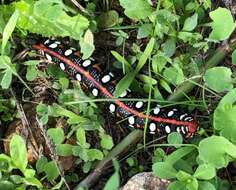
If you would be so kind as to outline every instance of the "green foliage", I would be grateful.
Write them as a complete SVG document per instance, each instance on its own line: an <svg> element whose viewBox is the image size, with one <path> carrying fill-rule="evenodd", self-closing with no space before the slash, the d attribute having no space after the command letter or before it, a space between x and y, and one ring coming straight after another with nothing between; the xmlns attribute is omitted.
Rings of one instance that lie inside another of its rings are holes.
<svg viewBox="0 0 236 190"><path fill-rule="evenodd" d="M66 37L64 36L69 36L75 39L79 39L82 35L84 30L87 29L89 22L85 17L80 14L74 16L70 16L67 12L69 9L60 1L43 1L45 0L37 1L26 1L22 0L11 5L15 8L14 9L19 11L20 14L17 26L22 29L30 31L30 32L40 34L44 36L53 36L51 35Z"/></svg>
<svg viewBox="0 0 236 190"><path fill-rule="evenodd" d="M220 134L234 143L236 143L236 125L235 120L236 108L235 104L236 98L236 89L233 89L225 95L219 103L217 107L214 112L214 117L213 124L215 129L220 132Z"/></svg>
<svg viewBox="0 0 236 190"><path fill-rule="evenodd" d="M212 26L213 31L211 33L209 37L210 39L215 40L224 40L229 38L229 37L235 29L235 25L236 26L230 11L228 9L224 8L218 8L210 13L210 16L213 21Z"/></svg>
<svg viewBox="0 0 236 190"><path fill-rule="evenodd" d="M233 88L232 79L231 77L232 73L230 69L226 67L214 67L209 69L205 72L204 79L206 83L209 87L217 92L222 92L227 90L228 91L232 89Z"/></svg>
<svg viewBox="0 0 236 190"><path fill-rule="evenodd" d="M136 0L135 2L127 0L120 0L120 5L125 9L124 13L130 18L135 19L141 20L139 19L144 19L152 14L152 9L150 5L147 1L141 0Z"/></svg>

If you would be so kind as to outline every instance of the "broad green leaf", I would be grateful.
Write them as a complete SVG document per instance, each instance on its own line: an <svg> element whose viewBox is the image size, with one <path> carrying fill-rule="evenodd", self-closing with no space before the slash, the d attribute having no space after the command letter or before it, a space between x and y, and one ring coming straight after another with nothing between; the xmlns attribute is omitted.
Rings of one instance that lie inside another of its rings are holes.
<svg viewBox="0 0 236 190"><path fill-rule="evenodd" d="M236 65L236 50L234 50L232 54L232 64Z"/></svg>
<svg viewBox="0 0 236 190"><path fill-rule="evenodd" d="M82 59L88 59L92 54L95 49L94 42L94 37L92 32L88 29L85 33L84 37L80 39L80 43L79 41L80 45L82 54L83 54Z"/></svg>
<svg viewBox="0 0 236 190"><path fill-rule="evenodd" d="M235 114L236 116L236 108L235 104L236 100L236 89L234 89L224 96L217 107L214 112L213 124L215 129L221 132L219 133L234 143L236 143L236 119Z"/></svg>
<svg viewBox="0 0 236 190"><path fill-rule="evenodd" d="M191 190L198 190L198 182L196 178L195 178L191 175L186 172L183 171L179 171L176 176L176 178L180 181L185 185L186 189Z"/></svg>
<svg viewBox="0 0 236 190"><path fill-rule="evenodd" d="M37 160L36 165L37 173L42 173L44 170L45 163L46 165L48 161L46 157L45 156L41 156L40 159Z"/></svg>
<svg viewBox="0 0 236 190"><path fill-rule="evenodd" d="M196 179L209 180L215 177L216 175L216 171L214 166L210 164L202 164L200 165L199 165L194 174L194 177L198 178Z"/></svg>
<svg viewBox="0 0 236 190"><path fill-rule="evenodd" d="M177 65L172 66L174 67L169 67L165 69L163 74L165 79L171 82L172 84L177 85L181 84L184 80L184 75L182 69Z"/></svg>
<svg viewBox="0 0 236 190"><path fill-rule="evenodd" d="M19 11L20 15L17 25L19 28L30 31L31 33L35 33L40 34L44 36L59 36L64 37L68 36L76 40L80 39L84 31L84 30L88 28L89 22L85 17L80 14L74 15L76 16L71 16L65 11L66 7L64 5L61 1L47 1L43 0L37 1L28 1L22 0L15 3L14 4L15 9Z"/></svg>
<svg viewBox="0 0 236 190"><path fill-rule="evenodd" d="M1 81L1 85L3 89L8 89L12 81L12 74L11 70L7 70L9 69L5 70L4 74Z"/></svg>
<svg viewBox="0 0 236 190"><path fill-rule="evenodd" d="M3 190L15 190L16 189L16 185L15 185L11 182L3 179L3 180L0 181L0 186L2 189Z"/></svg>
<svg viewBox="0 0 236 190"><path fill-rule="evenodd" d="M204 75L204 79L206 83L209 87L217 92L223 92L229 90L230 90L233 88L232 79L231 77L232 73L230 69L226 67L215 67L208 69Z"/></svg>
<svg viewBox="0 0 236 190"><path fill-rule="evenodd" d="M144 0L137 0L133 1L127 0L118 0L120 1L120 5L125 9L124 14L125 12L125 15L132 19L136 19L141 20L139 19L144 19L152 14L152 9L148 1Z"/></svg>
<svg viewBox="0 0 236 190"><path fill-rule="evenodd" d="M168 185L168 186L167 190L187 190L185 186L182 182L176 181L173 182L169 184L171 185Z"/></svg>
<svg viewBox="0 0 236 190"><path fill-rule="evenodd" d="M206 163L214 165L214 167L218 169L227 166L229 162L236 158L236 146L229 141L225 138L220 136L212 136L202 140L199 144L199 158Z"/></svg>
<svg viewBox="0 0 236 190"><path fill-rule="evenodd" d="M109 135L103 134L101 137L101 144L102 148L109 150L114 146L112 137Z"/></svg>
<svg viewBox="0 0 236 190"><path fill-rule="evenodd" d="M178 132L174 132L170 134L169 134L167 138L168 143L170 144L174 144L176 148L179 147L178 144L182 144L183 142L183 137Z"/></svg>
<svg viewBox="0 0 236 190"><path fill-rule="evenodd" d="M173 38L171 38L167 40L166 41L163 45L163 51L165 55L165 56L170 57L173 55L174 55L176 48L176 40Z"/></svg>
<svg viewBox="0 0 236 190"><path fill-rule="evenodd" d="M140 39L148 37L151 33L152 31L152 24L142 24L138 29L137 39Z"/></svg>
<svg viewBox="0 0 236 190"><path fill-rule="evenodd" d="M211 183L207 181L200 181L198 182L199 184L199 190L216 190L215 186Z"/></svg>
<svg viewBox="0 0 236 190"><path fill-rule="evenodd" d="M13 164L23 172L26 168L28 163L27 156L27 151L25 142L22 137L18 135L14 135L11 140L10 143L10 154Z"/></svg>
<svg viewBox="0 0 236 190"><path fill-rule="evenodd" d="M113 10L109 10L108 12L105 12L98 16L97 22L99 27L102 28L107 28L112 27L119 23L119 15L117 11Z"/></svg>
<svg viewBox="0 0 236 190"><path fill-rule="evenodd" d="M185 31L190 31L194 30L198 23L198 15L196 12L195 14L185 20L184 25L182 30Z"/></svg>
<svg viewBox="0 0 236 190"><path fill-rule="evenodd" d="M35 66L28 66L27 69L26 78L28 81L32 81L37 77L38 73L36 72L38 72Z"/></svg>
<svg viewBox="0 0 236 190"><path fill-rule="evenodd" d="M44 170L46 174L48 180L51 181L56 179L59 175L59 170L57 164L53 161L48 162L45 166L44 169Z"/></svg>
<svg viewBox="0 0 236 190"><path fill-rule="evenodd" d="M34 176L36 172L35 170L31 169L25 169L23 173L24 173L25 178L30 178L34 177Z"/></svg>
<svg viewBox="0 0 236 190"><path fill-rule="evenodd" d="M68 144L58 144L56 147L56 151L59 156L69 156L73 155L73 150L72 152L73 146L74 145Z"/></svg>
<svg viewBox="0 0 236 190"><path fill-rule="evenodd" d="M88 156L90 161L98 160L102 160L103 158L103 154L100 150L96 149L89 149L87 152Z"/></svg>
<svg viewBox="0 0 236 190"><path fill-rule="evenodd" d="M164 179L170 179L175 178L177 173L176 169L174 169L172 165L166 162L158 162L154 164L153 164L152 168L154 175Z"/></svg>
<svg viewBox="0 0 236 190"><path fill-rule="evenodd" d="M55 144L59 144L63 142L65 138L63 129L61 128L51 128L47 130L47 133L51 139L52 139Z"/></svg>
<svg viewBox="0 0 236 190"><path fill-rule="evenodd" d="M2 40L1 53L3 56L7 42L11 36L12 32L13 32L17 23L17 21L19 17L19 11L16 10L12 15L10 18L3 31Z"/></svg>
<svg viewBox="0 0 236 190"><path fill-rule="evenodd" d="M80 145L82 146L86 144L86 136L85 131L81 126L76 132L76 137Z"/></svg>
<svg viewBox="0 0 236 190"><path fill-rule="evenodd" d="M36 178L32 178L34 177L30 178L24 178L24 183L31 186L35 186L39 188L43 188L43 186L40 181Z"/></svg>
<svg viewBox="0 0 236 190"><path fill-rule="evenodd" d="M210 13L210 17L213 21L212 26L213 31L210 34L209 38L213 40L224 40L229 38L232 33L235 29L235 23L230 11L229 9L219 7L215 10L211 12Z"/></svg>

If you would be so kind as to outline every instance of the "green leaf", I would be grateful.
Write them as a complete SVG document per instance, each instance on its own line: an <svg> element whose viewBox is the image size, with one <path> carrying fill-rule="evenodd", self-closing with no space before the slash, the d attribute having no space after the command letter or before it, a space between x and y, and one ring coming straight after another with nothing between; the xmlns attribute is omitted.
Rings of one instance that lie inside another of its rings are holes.
<svg viewBox="0 0 236 190"><path fill-rule="evenodd" d="M51 139L52 139L55 144L59 144L63 142L65 138L63 129L61 128L51 128L47 130L47 133Z"/></svg>
<svg viewBox="0 0 236 190"><path fill-rule="evenodd" d="M102 160L103 158L103 154L100 150L96 149L89 149L87 152L88 156L90 161L98 160Z"/></svg>
<svg viewBox="0 0 236 190"><path fill-rule="evenodd" d="M0 184L1 190L15 190L16 188L16 186L11 182L3 179L3 180L0 181Z"/></svg>
<svg viewBox="0 0 236 190"><path fill-rule="evenodd" d="M3 31L2 40L1 53L3 56L7 42L11 36L12 32L13 32L17 23L17 21L19 17L19 11L16 10L12 15L10 18Z"/></svg>
<svg viewBox="0 0 236 190"><path fill-rule="evenodd" d="M43 186L40 181L36 178L24 178L24 183L28 185L35 186L39 188L42 188Z"/></svg>
<svg viewBox="0 0 236 190"><path fill-rule="evenodd" d="M235 104L236 100L236 89L234 89L232 90L224 96L217 107L214 112L213 124L215 129L221 132L219 133L234 143L236 143L236 117L235 119L236 112L236 108Z"/></svg>
<svg viewBox="0 0 236 190"><path fill-rule="evenodd" d="M152 14L152 9L151 7L146 0L137 0L133 1L127 0L118 0L120 1L120 5L125 9L124 14L125 12L125 15L132 19L136 19L141 20L139 19L144 19Z"/></svg>
<svg viewBox="0 0 236 190"><path fill-rule="evenodd" d="M169 85L165 80L161 79L160 78L160 83L161 87L163 87L167 92L172 93L172 91Z"/></svg>
<svg viewBox="0 0 236 190"><path fill-rule="evenodd" d="M209 180L215 177L216 175L216 171L213 165L209 164L202 164L200 165L199 165L194 174L194 177L198 178L196 179Z"/></svg>
<svg viewBox="0 0 236 190"><path fill-rule="evenodd" d="M152 24L142 24L138 29L137 39L140 39L148 37L151 33L152 31Z"/></svg>
<svg viewBox="0 0 236 190"><path fill-rule="evenodd" d="M176 40L173 38L171 38L167 40L166 41L163 45L163 51L165 55L165 56L170 57L173 55L174 55L176 48Z"/></svg>
<svg viewBox="0 0 236 190"><path fill-rule="evenodd" d="M97 22L99 27L102 28L107 28L112 27L119 23L119 16L118 12L114 10L110 10L110 11L103 13L102 14L98 16Z"/></svg>
<svg viewBox="0 0 236 190"><path fill-rule="evenodd" d="M232 64L236 65L236 50L234 50L232 54Z"/></svg>
<svg viewBox="0 0 236 190"><path fill-rule="evenodd" d="M184 80L184 75L182 69L178 66L180 65L174 65L173 67L169 67L165 69L163 74L165 79L171 82L171 84L177 85L181 84Z"/></svg>
<svg viewBox="0 0 236 190"><path fill-rule="evenodd" d="M1 85L3 89L8 89L12 81L12 74L11 70L8 70L8 69L4 71L4 74L1 81Z"/></svg>
<svg viewBox="0 0 236 190"><path fill-rule="evenodd" d="M37 76L38 75L37 70L35 66L28 66L27 68L26 79L29 81L33 81Z"/></svg>
<svg viewBox="0 0 236 190"><path fill-rule="evenodd" d="M86 138L85 131L81 126L76 132L76 137L80 145L82 146L86 144Z"/></svg>
<svg viewBox="0 0 236 190"><path fill-rule="evenodd" d="M183 139L182 135L177 132L171 132L173 133L169 134L167 140L169 144L174 144L177 149L179 147L178 144L182 144L183 143Z"/></svg>
<svg viewBox="0 0 236 190"><path fill-rule="evenodd" d="M199 144L199 158L206 163L208 163L214 165L214 167L218 169L227 166L229 162L236 158L236 148L234 144L233 144L225 138L220 136L212 136L202 140Z"/></svg>
<svg viewBox="0 0 236 190"><path fill-rule="evenodd" d="M214 67L207 70L204 76L204 79L206 83L209 87L217 92L223 92L229 90L230 90L233 88L232 79L231 77L232 73L230 69L226 67Z"/></svg>
<svg viewBox="0 0 236 190"><path fill-rule="evenodd" d="M73 150L72 152L73 146L74 145L68 144L58 144L56 147L56 151L59 156L69 156L73 155Z"/></svg>
<svg viewBox="0 0 236 190"><path fill-rule="evenodd" d="M210 34L209 38L213 40L224 40L229 38L232 33L235 29L235 23L231 14L230 10L227 10L229 9L219 7L215 10L211 12L210 13L210 17L213 21L212 26L213 31Z"/></svg>
<svg viewBox="0 0 236 190"><path fill-rule="evenodd" d="M198 23L198 15L196 12L195 14L185 20L184 25L182 30L185 31L190 31L194 30Z"/></svg>
<svg viewBox="0 0 236 190"><path fill-rule="evenodd" d="M216 190L215 186L209 182L207 181L200 181L198 182L199 184L199 190Z"/></svg>
<svg viewBox="0 0 236 190"><path fill-rule="evenodd" d="M182 182L176 181L173 182L168 185L168 186L167 190L187 190L185 186Z"/></svg>
<svg viewBox="0 0 236 190"><path fill-rule="evenodd" d="M31 169L25 169L23 173L25 174L23 175L27 178L30 178L34 177L35 173L36 173L35 170Z"/></svg>
<svg viewBox="0 0 236 190"><path fill-rule="evenodd" d="M28 1L22 0L14 3L15 9L19 11L20 15L17 26L22 29L30 31L32 33L40 34L44 36L59 36L64 37L68 36L76 40L80 39L85 29L87 29L89 25L89 21L85 17L80 14L76 14L75 16L70 16L67 12L67 7L60 1L47 1L43 0L37 1Z"/></svg>
<svg viewBox="0 0 236 190"><path fill-rule="evenodd" d="M119 165L117 161L113 160L113 162L115 169L115 173L110 177L105 186L103 190L115 190L119 189L120 180L119 171Z"/></svg>
<svg viewBox="0 0 236 190"><path fill-rule="evenodd" d="M103 138L101 140L101 144L102 148L109 150L114 146L112 137L109 135L104 134L100 137Z"/></svg>
<svg viewBox="0 0 236 190"><path fill-rule="evenodd" d="M26 168L28 163L27 156L27 151L26 147L25 142L22 137L18 135L14 135L11 140L10 143L10 153L13 164L23 172Z"/></svg>
<svg viewBox="0 0 236 190"><path fill-rule="evenodd" d="M94 40L93 33L88 29L85 33L84 37L80 39L80 42L79 42L81 49L82 55L83 53L82 59L88 59L92 54L95 49L94 42Z"/></svg>
<svg viewBox="0 0 236 190"><path fill-rule="evenodd" d="M47 158L45 156L41 156L40 159L37 160L36 165L37 173L39 173L39 174L43 172L44 171L44 167L48 162Z"/></svg>
<svg viewBox="0 0 236 190"><path fill-rule="evenodd" d="M185 184L186 189L191 190L198 190L198 183L197 179L192 176L189 174L183 171L179 171L176 176L176 178L184 184Z"/></svg>
<svg viewBox="0 0 236 190"><path fill-rule="evenodd" d="M173 167L172 165L166 162L158 162L154 164L153 164L152 168L154 175L155 175L161 178L166 179L170 179L175 178L175 177L177 173L177 172Z"/></svg>
<svg viewBox="0 0 236 190"><path fill-rule="evenodd" d="M59 170L56 163L54 161L50 161L52 162L49 162L45 165L44 170L46 174L48 180L51 181L56 179L59 175Z"/></svg>

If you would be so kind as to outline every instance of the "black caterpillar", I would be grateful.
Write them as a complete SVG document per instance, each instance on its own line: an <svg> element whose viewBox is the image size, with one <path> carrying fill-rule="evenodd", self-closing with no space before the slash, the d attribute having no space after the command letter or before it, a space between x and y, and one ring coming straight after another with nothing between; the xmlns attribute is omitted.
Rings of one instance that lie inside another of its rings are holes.
<svg viewBox="0 0 236 190"><path fill-rule="evenodd" d="M198 128L198 123L192 116L187 113L184 113L175 108L171 109L162 109L159 105L155 105L151 109L150 115L146 115L145 112L147 108L147 102L141 101L136 102L132 101L124 102L115 98L113 94L117 83L122 77L116 75L109 71L103 70L99 64L97 64L95 60L91 58L84 60L82 60L80 52L63 44L60 41L48 39L42 43L40 42L32 45L33 48L40 51L50 62L53 62L58 65L60 69L68 73L77 80L84 86L87 87L94 97L115 99L107 104L109 111L119 117L124 118L128 125L135 128L143 129L145 125L145 120L148 119L148 132L152 134L168 134L175 131L180 133L183 137L187 138L192 137ZM132 92L128 89L121 94L119 98L123 98L132 97Z"/></svg>

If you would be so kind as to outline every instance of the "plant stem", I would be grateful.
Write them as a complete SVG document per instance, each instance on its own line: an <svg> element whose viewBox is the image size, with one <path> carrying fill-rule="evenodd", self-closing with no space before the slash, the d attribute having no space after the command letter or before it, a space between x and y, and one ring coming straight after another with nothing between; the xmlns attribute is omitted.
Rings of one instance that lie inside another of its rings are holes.
<svg viewBox="0 0 236 190"><path fill-rule="evenodd" d="M201 67L200 70L201 75L203 75L206 70L213 67L217 65L224 59L227 54L235 49L236 49L236 39L234 39L232 43L224 45L216 49L214 54L212 56L206 63L206 64ZM176 89L177 90L166 99L169 101L177 101L184 98L196 85L202 78L194 78L196 79L186 81L180 86Z"/></svg>

